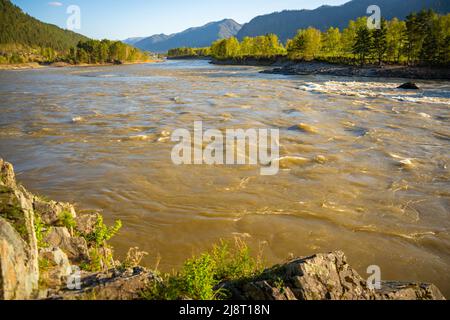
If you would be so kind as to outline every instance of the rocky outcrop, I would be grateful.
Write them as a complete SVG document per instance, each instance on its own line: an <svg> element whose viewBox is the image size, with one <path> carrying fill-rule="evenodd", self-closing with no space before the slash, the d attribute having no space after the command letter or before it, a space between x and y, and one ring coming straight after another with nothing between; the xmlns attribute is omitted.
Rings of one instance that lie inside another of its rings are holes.
<svg viewBox="0 0 450 320"><path fill-rule="evenodd" d="M54 247L61 248L67 255L71 262L78 264L84 262L89 261L89 256L88 245L85 239L81 237L72 237L67 228L65 227L51 227L48 234L44 240L47 244Z"/></svg>
<svg viewBox="0 0 450 320"><path fill-rule="evenodd" d="M65 289L51 296L50 299L57 300L136 300L141 299L141 293L153 282L161 280L155 274L141 267L137 267L124 270L116 269L105 272L80 275L80 289L70 290Z"/></svg>
<svg viewBox="0 0 450 320"><path fill-rule="evenodd" d="M39 274L37 240L35 230L33 204L33 196L29 193L21 186L17 185L12 165L0 159L0 298L7 299L27 299L31 298L36 294L38 287Z"/></svg>
<svg viewBox="0 0 450 320"><path fill-rule="evenodd" d="M274 267L263 272L260 276L242 281L235 281L222 284L223 288L229 291L233 300L441 300L445 298L434 285L394 282L383 282L381 290L374 290L369 288L366 281L347 263L344 253L340 252L325 254L318 254L307 258L297 259L282 265Z"/></svg>

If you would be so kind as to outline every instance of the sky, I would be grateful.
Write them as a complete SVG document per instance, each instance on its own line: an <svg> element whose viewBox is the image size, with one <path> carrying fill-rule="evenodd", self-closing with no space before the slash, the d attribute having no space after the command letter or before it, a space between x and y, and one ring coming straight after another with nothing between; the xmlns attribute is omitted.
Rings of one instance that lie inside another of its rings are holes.
<svg viewBox="0 0 450 320"><path fill-rule="evenodd" d="M131 37L141 37L164 33L169 34L182 31L188 28L204 25L209 22L230 18L242 24L247 22L258 15L289 9L313 9L322 5L340 5L350 0L129 0L125 1L115 0L61 0L57 1L33 0L11 0L17 6L30 15L44 22L55 24L63 28L67 27L67 20L71 14L67 14L68 6L77 5L80 9L81 29L74 31L95 39L107 38L113 40L121 40Z"/></svg>

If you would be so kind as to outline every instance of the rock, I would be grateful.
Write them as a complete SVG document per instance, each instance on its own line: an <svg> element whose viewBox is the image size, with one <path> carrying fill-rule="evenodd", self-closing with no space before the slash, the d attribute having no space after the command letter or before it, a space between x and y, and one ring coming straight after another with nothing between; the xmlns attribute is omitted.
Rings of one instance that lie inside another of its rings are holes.
<svg viewBox="0 0 450 320"><path fill-rule="evenodd" d="M73 291L66 289L51 297L51 299L63 300L136 300L141 299L141 292L147 288L152 282L161 281L154 273L150 272L143 268L139 267L122 271L118 270L112 270L105 273L100 273L88 274L81 277L81 289Z"/></svg>
<svg viewBox="0 0 450 320"><path fill-rule="evenodd" d="M408 83L405 83L398 87L398 89L415 90L420 90L420 89L416 84L411 82L406 82Z"/></svg>
<svg viewBox="0 0 450 320"><path fill-rule="evenodd" d="M0 158L0 184L13 189L17 187L16 184L15 176L13 168L13 166L9 163Z"/></svg>
<svg viewBox="0 0 450 320"><path fill-rule="evenodd" d="M38 287L38 281L39 277L38 270L34 264L34 258L28 245L11 225L4 219L0 217L0 300L17 300L32 299Z"/></svg>
<svg viewBox="0 0 450 320"><path fill-rule="evenodd" d="M36 197L34 200L33 205L35 212L41 216L43 222L48 225L57 225L61 223L61 219L63 216L63 214L69 214L72 218L76 219L76 213L74 208L71 204L65 203L61 203L53 201L45 201L40 199Z"/></svg>
<svg viewBox="0 0 450 320"><path fill-rule="evenodd" d="M41 283L44 282L46 286L51 288L60 287L65 284L67 278L72 272L72 268L70 264L69 260L66 254L59 248L52 247L50 248L45 248L40 250L40 256L41 262L45 264L45 268L41 268Z"/></svg>
<svg viewBox="0 0 450 320"><path fill-rule="evenodd" d="M26 286L25 295L18 299L26 299L31 298L31 294L37 289L39 277L38 256L37 241L34 222L33 200L34 196L28 192L25 188L16 184L14 171L12 165L0 159L0 218L3 218L5 222L12 227L25 243L25 246L18 248L18 253L20 257L23 253L26 257L25 262L28 274L24 275L28 282ZM3 241L3 249L11 254L8 248L14 248L17 243L11 235L4 234L0 236L0 241ZM0 283L10 280L0 278ZM18 258L19 262L24 260L22 258Z"/></svg>
<svg viewBox="0 0 450 320"><path fill-rule="evenodd" d="M95 229L95 227L99 217L99 213L94 213L96 214L87 214L81 215L76 218L76 230L82 234L83 234L87 235L92 233Z"/></svg>
<svg viewBox="0 0 450 320"><path fill-rule="evenodd" d="M445 298L436 286L432 284L427 284L400 282L382 282L382 289L377 291L377 298L381 300L446 300Z"/></svg>
<svg viewBox="0 0 450 320"><path fill-rule="evenodd" d="M375 300L398 299L431 300L439 300L445 298L434 285L402 283L384 283L382 290L376 291L368 288L367 283L357 272L348 265L344 253L340 252L325 254L318 254L307 258L297 259L280 266L276 266L263 272L261 275L249 280L222 283L222 287L230 292L232 300Z"/></svg>
<svg viewBox="0 0 450 320"><path fill-rule="evenodd" d="M85 239L80 237L71 237L71 236L67 228L63 227L52 227L48 234L43 240L51 246L61 248L67 255L71 262L75 263L79 263L84 262L89 260L89 253L87 243Z"/></svg>

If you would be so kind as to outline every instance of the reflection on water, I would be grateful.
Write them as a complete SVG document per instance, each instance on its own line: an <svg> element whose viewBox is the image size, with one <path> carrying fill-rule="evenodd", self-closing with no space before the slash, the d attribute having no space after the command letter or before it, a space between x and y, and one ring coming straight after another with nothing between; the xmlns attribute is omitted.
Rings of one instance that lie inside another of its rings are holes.
<svg viewBox="0 0 450 320"><path fill-rule="evenodd" d="M450 170L450 111L450 86L448 82L426 82L420 84L424 90L412 93L394 89L401 81L381 79L371 80L324 77L290 77L258 74L259 68L212 66L203 61L160 64L91 68L48 69L0 72L0 155L15 165L20 180L33 191L63 201L76 202L82 209L103 209L107 220L122 219L125 227L113 243L121 255L132 245L151 253L146 262L151 267L158 253L163 257L161 268L167 271L178 266L187 257L207 248L219 239L242 235L255 248L265 242L267 263L278 262L292 253L297 256L340 249L346 252L350 260L363 275L368 265L380 265L385 279L433 281L450 297ZM191 129L195 120L202 120L206 128L279 128L281 144L280 173L276 176L260 176L257 166L173 166L170 156L173 145L168 136L177 128Z"/></svg>

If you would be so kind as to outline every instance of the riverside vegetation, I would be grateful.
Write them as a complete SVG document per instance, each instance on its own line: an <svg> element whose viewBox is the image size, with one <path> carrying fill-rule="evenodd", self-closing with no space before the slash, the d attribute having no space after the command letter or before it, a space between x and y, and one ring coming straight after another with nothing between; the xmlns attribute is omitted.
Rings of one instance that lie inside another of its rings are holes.
<svg viewBox="0 0 450 320"><path fill-rule="evenodd" d="M256 300L274 300L403 299L446 299L434 285L404 282L383 282L382 289L374 290L347 264L345 256L342 252L319 254L306 258L290 260L283 264L264 270L261 251L256 258L252 256L249 248L242 240L236 239L235 244L222 241L210 251L187 260L180 271L164 275L157 271L151 271L139 266L142 258L146 253L132 247L123 261L114 260L113 250L107 242L121 229L121 222L117 221L113 227L106 226L101 215L97 213L77 213L71 204L52 201L32 194L16 182L12 165L0 159L0 299L12 300L33 299L129 300L133 299L166 300L186 299L207 300L223 299ZM77 268L82 271L73 279Z"/></svg>
<svg viewBox="0 0 450 320"><path fill-rule="evenodd" d="M299 30L294 38L287 41L285 45L281 43L275 34L253 37L246 37L241 41L234 37L217 41L208 48L178 48L168 51L168 57L205 56L210 56L218 60L233 60L240 61L248 59L270 59L274 60L281 58L297 61L299 60L306 61L316 60L334 63L357 64L362 65L370 63L383 64L381 63L435 66L448 66L450 62L450 14L441 15L429 10L411 14L403 21L395 18L389 21L382 20L379 29L370 30L367 26L367 17L362 17L354 21L350 21L347 27L342 30L332 27L324 32L312 27Z"/></svg>

